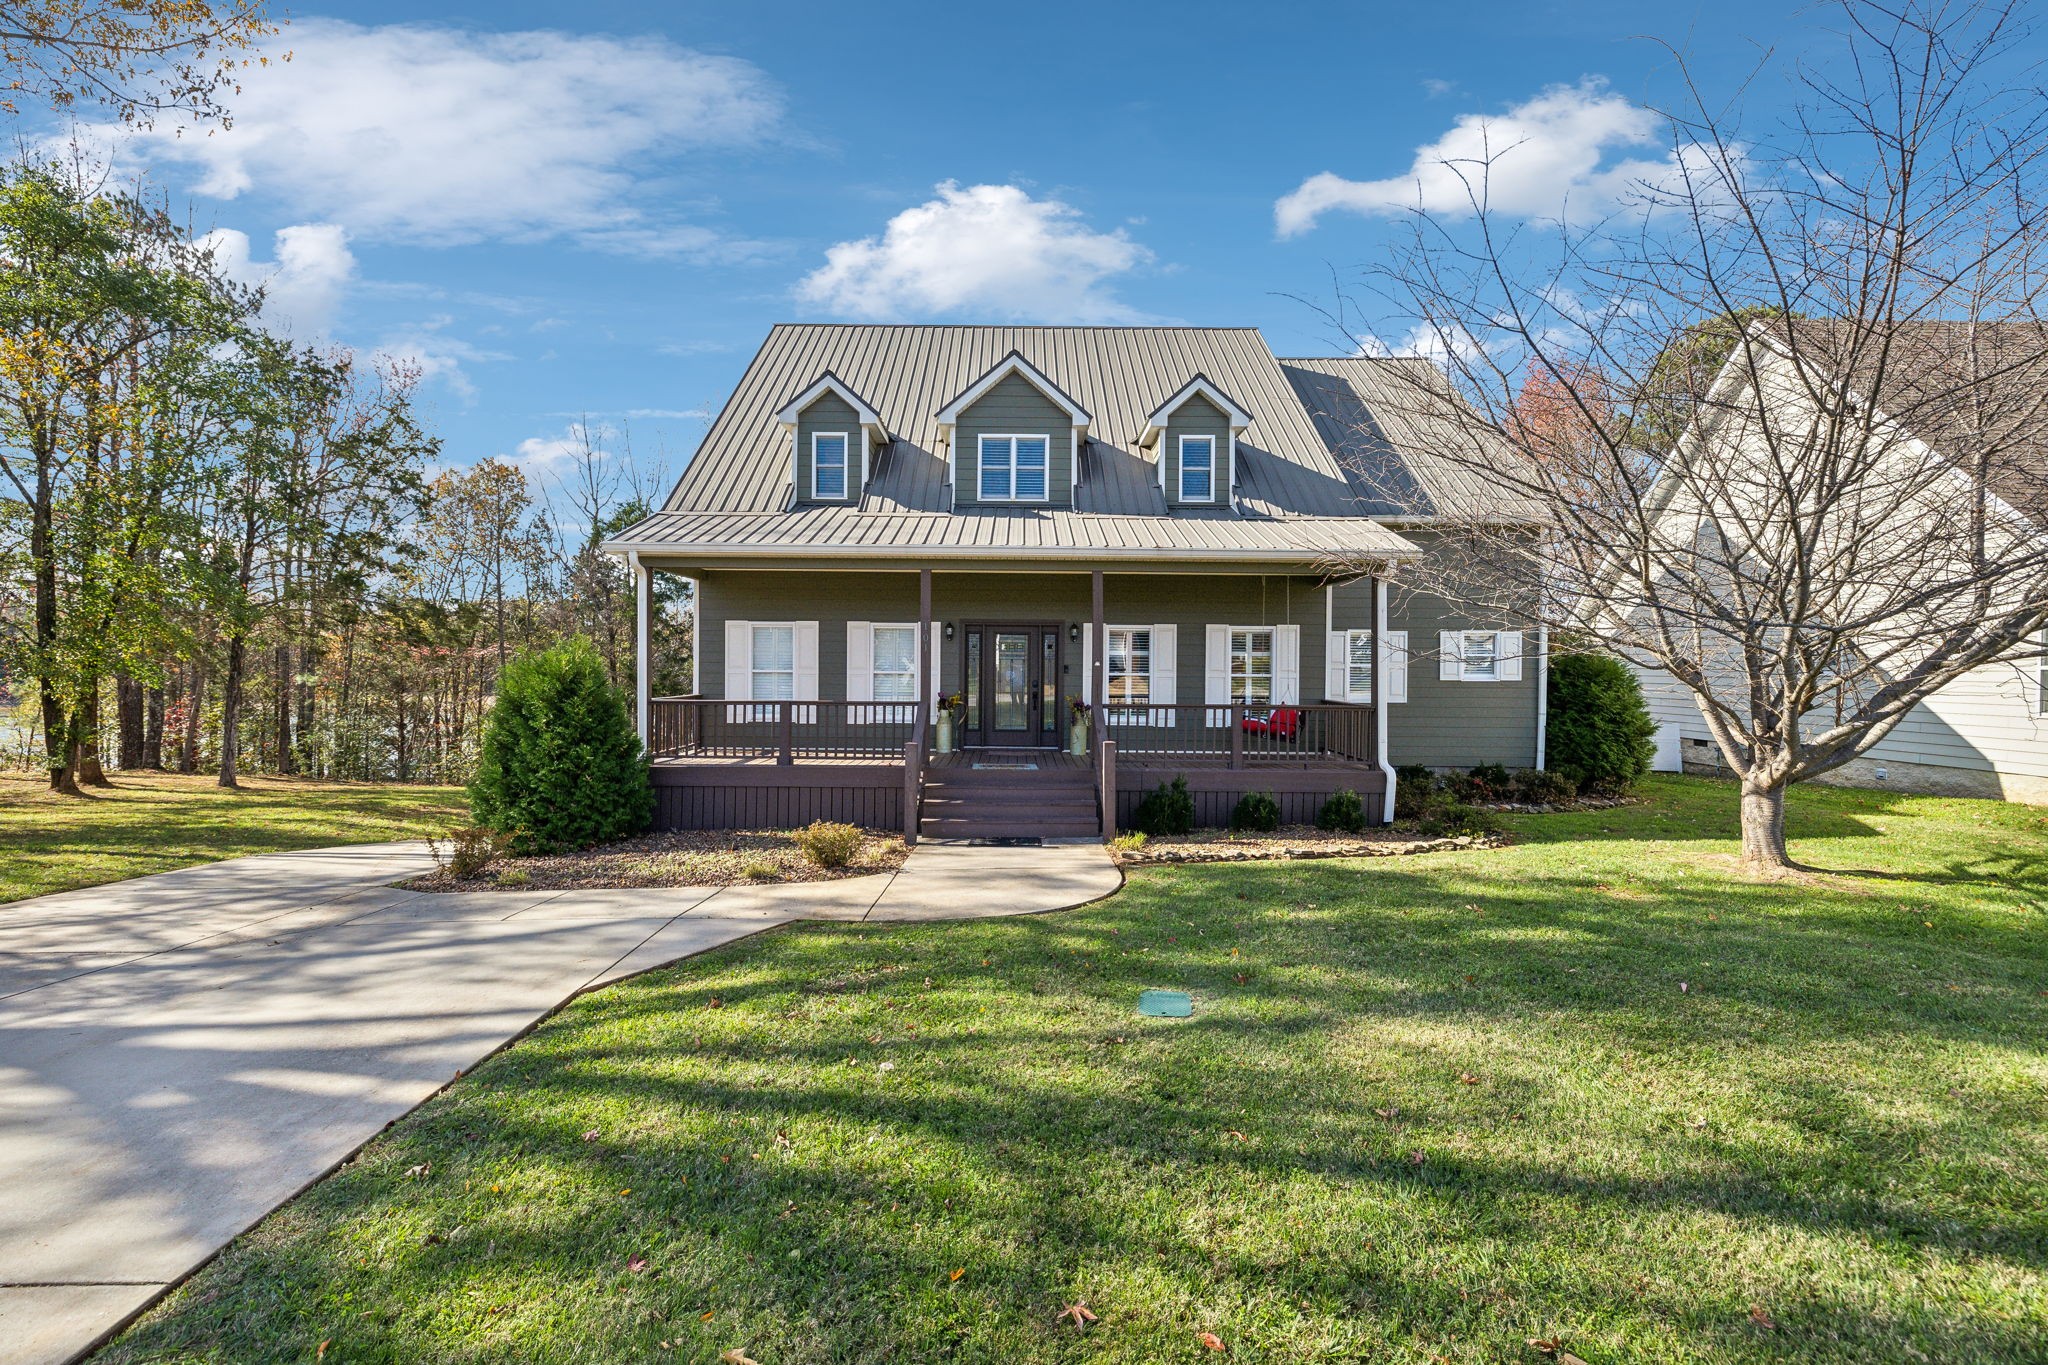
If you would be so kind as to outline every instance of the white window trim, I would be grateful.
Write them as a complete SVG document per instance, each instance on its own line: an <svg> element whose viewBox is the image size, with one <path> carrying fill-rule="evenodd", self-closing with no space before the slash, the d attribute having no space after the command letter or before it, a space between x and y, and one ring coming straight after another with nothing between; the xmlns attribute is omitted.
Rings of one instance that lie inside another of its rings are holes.
<svg viewBox="0 0 2048 1365"><path fill-rule="evenodd" d="M801 672L799 654L798 624L793 621L773 622L749 620L747 624L749 634L748 685L748 700L766 701L801 700L797 695L797 685ZM790 667L787 671L790 677L791 691L789 698L765 698L757 696L755 682L765 670L758 667L752 642L764 630L787 630L790 634Z"/></svg>
<svg viewBox="0 0 2048 1365"><path fill-rule="evenodd" d="M840 431L824 431L812 431L811 470L811 497L813 501L850 502L853 495L852 467L853 459L853 441L851 433ZM842 443L842 455L840 465L843 492L830 498L819 491L818 474L819 467L818 452L819 439L837 437Z"/></svg>
<svg viewBox="0 0 2048 1365"><path fill-rule="evenodd" d="M1373 632L1370 628L1355 628L1342 631L1344 653L1342 666L1345 680L1344 700L1351 703L1371 703L1375 700L1373 676L1377 671L1377 649L1371 649L1369 654L1367 682L1363 690L1358 689L1353 683L1351 662L1354 643L1362 637L1371 648Z"/></svg>
<svg viewBox="0 0 2048 1365"><path fill-rule="evenodd" d="M1051 491L1050 454L1052 441L1049 434L1041 432L985 433L977 435L976 501L986 503L999 503L1042 504L1050 501ZM1016 495L1016 445L1017 441L1040 441L1045 446L1045 495L1037 497L1021 497ZM1009 464L1009 496L990 497L985 490L985 445L992 441L1007 441L1012 443Z"/></svg>
<svg viewBox="0 0 2048 1365"><path fill-rule="evenodd" d="M1251 659L1255 651L1249 636L1263 631L1270 636L1267 652L1269 661L1268 684L1268 699L1262 703L1252 701L1249 696L1250 688L1246 687L1246 697L1241 703L1233 696L1230 704L1248 706L1274 706L1282 704L1276 700L1280 672L1279 647L1279 634L1277 626L1229 626L1229 660L1237 656L1234 636L1239 633L1246 633L1248 637L1245 655L1247 667L1242 676L1230 669L1227 681L1233 685L1240 675L1248 681L1253 675L1250 670Z"/></svg>
<svg viewBox="0 0 2048 1365"><path fill-rule="evenodd" d="M1470 682L1496 682L1501 680L1501 632L1486 630L1459 631L1459 648L1460 680ZM1484 672L1476 668L1468 646L1477 636L1490 639L1490 651L1486 654L1487 668Z"/></svg>
<svg viewBox="0 0 2048 1365"><path fill-rule="evenodd" d="M817 700L817 622L793 620L765 621L729 617L725 623L727 648L726 669L726 701L738 703L725 707L728 723L743 723L773 720L779 713L775 700L753 698L753 630L757 628L786 628L792 631L792 702L811 702ZM791 710L794 724L815 724L818 710L812 705L798 705ZM734 634L744 634L745 668L736 667L735 652L743 646ZM744 687L746 696L733 696L736 685Z"/></svg>
<svg viewBox="0 0 2048 1365"><path fill-rule="evenodd" d="M1523 682L1524 633L1501 628L1440 632L1441 659L1438 677L1442 682L1486 683ZM1479 635L1494 637L1493 670L1487 674L1475 671L1467 660L1466 642L1468 637Z"/></svg>
<svg viewBox="0 0 2048 1365"><path fill-rule="evenodd" d="M1217 439L1211 434L1181 434L1177 446L1179 501L1186 503L1216 503L1217 473ZM1187 449L1191 442L1206 444L1208 448L1207 475L1209 494L1205 497L1192 497L1188 491Z"/></svg>

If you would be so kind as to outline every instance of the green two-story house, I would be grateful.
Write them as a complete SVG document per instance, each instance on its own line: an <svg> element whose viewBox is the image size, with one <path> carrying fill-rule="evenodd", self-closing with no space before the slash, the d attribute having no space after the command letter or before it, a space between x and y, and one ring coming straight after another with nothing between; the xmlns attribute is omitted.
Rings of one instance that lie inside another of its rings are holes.
<svg viewBox="0 0 2048 1365"><path fill-rule="evenodd" d="M1403 566L1443 552L1431 522L1485 494L1451 464L1431 458L1427 419L1399 398L1411 359L1277 359L1254 328L798 325L773 328L662 508L608 543L633 566L644 627L653 573L693 579L695 686L687 697L649 697L643 656L638 709L660 796L658 824L672 828L783 827L825 817L931 836L1097 837L1128 821L1145 791L1185 775L1203 821L1219 824L1244 792L1273 792L1288 819L1306 821L1333 791L1358 791L1373 819L1391 819L1395 764L1540 766L1545 650L1516 620L1472 620L1403 585Z"/></svg>

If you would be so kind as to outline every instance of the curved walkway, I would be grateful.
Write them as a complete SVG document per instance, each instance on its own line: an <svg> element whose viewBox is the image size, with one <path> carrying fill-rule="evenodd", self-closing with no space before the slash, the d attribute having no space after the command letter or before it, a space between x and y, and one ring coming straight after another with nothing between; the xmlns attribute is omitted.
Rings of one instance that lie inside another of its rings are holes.
<svg viewBox="0 0 2048 1365"><path fill-rule="evenodd" d="M1073 906L1114 892L1122 878L1098 844L999 849L927 842L895 874L785 886L639 890L422 894L388 886L431 866L423 844L368 845L243 858L0 906L0 1316L0 1365L43 1365L80 1358L266 1213L332 1169L372 1136L578 993L796 919L911 921L1034 913Z"/></svg>

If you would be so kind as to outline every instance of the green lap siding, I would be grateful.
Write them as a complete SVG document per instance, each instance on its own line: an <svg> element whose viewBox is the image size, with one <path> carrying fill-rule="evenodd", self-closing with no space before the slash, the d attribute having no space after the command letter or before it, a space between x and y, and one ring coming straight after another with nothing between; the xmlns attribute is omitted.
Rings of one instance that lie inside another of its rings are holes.
<svg viewBox="0 0 2048 1365"><path fill-rule="evenodd" d="M1500 763L1513 769L1535 765L1537 700L1542 672L1534 629L1525 621L1482 619L1435 596L1404 589L1397 582L1389 591L1389 629L1409 633L1408 703L1389 707L1388 755L1392 763L1461 769L1483 763ZM1441 681L1439 632L1467 629L1523 631L1523 676L1519 681L1489 682ZM1427 554L1457 553L1426 531L1403 532Z"/></svg>

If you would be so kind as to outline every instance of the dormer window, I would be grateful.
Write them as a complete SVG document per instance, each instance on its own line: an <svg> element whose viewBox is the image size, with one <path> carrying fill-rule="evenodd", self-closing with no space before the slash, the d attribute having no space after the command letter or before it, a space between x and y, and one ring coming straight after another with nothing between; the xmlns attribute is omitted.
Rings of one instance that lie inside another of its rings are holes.
<svg viewBox="0 0 2048 1365"><path fill-rule="evenodd" d="M823 501L845 500L847 496L848 456L850 445L849 434L844 432L813 432L812 437L811 463L812 479L811 498Z"/></svg>
<svg viewBox="0 0 2048 1365"><path fill-rule="evenodd" d="M1214 500L1215 437L1186 435L1179 438L1179 500L1183 502L1208 502Z"/></svg>
<svg viewBox="0 0 2048 1365"><path fill-rule="evenodd" d="M1043 435L983 435L978 439L979 497L981 501L1041 502L1046 500L1049 439Z"/></svg>

